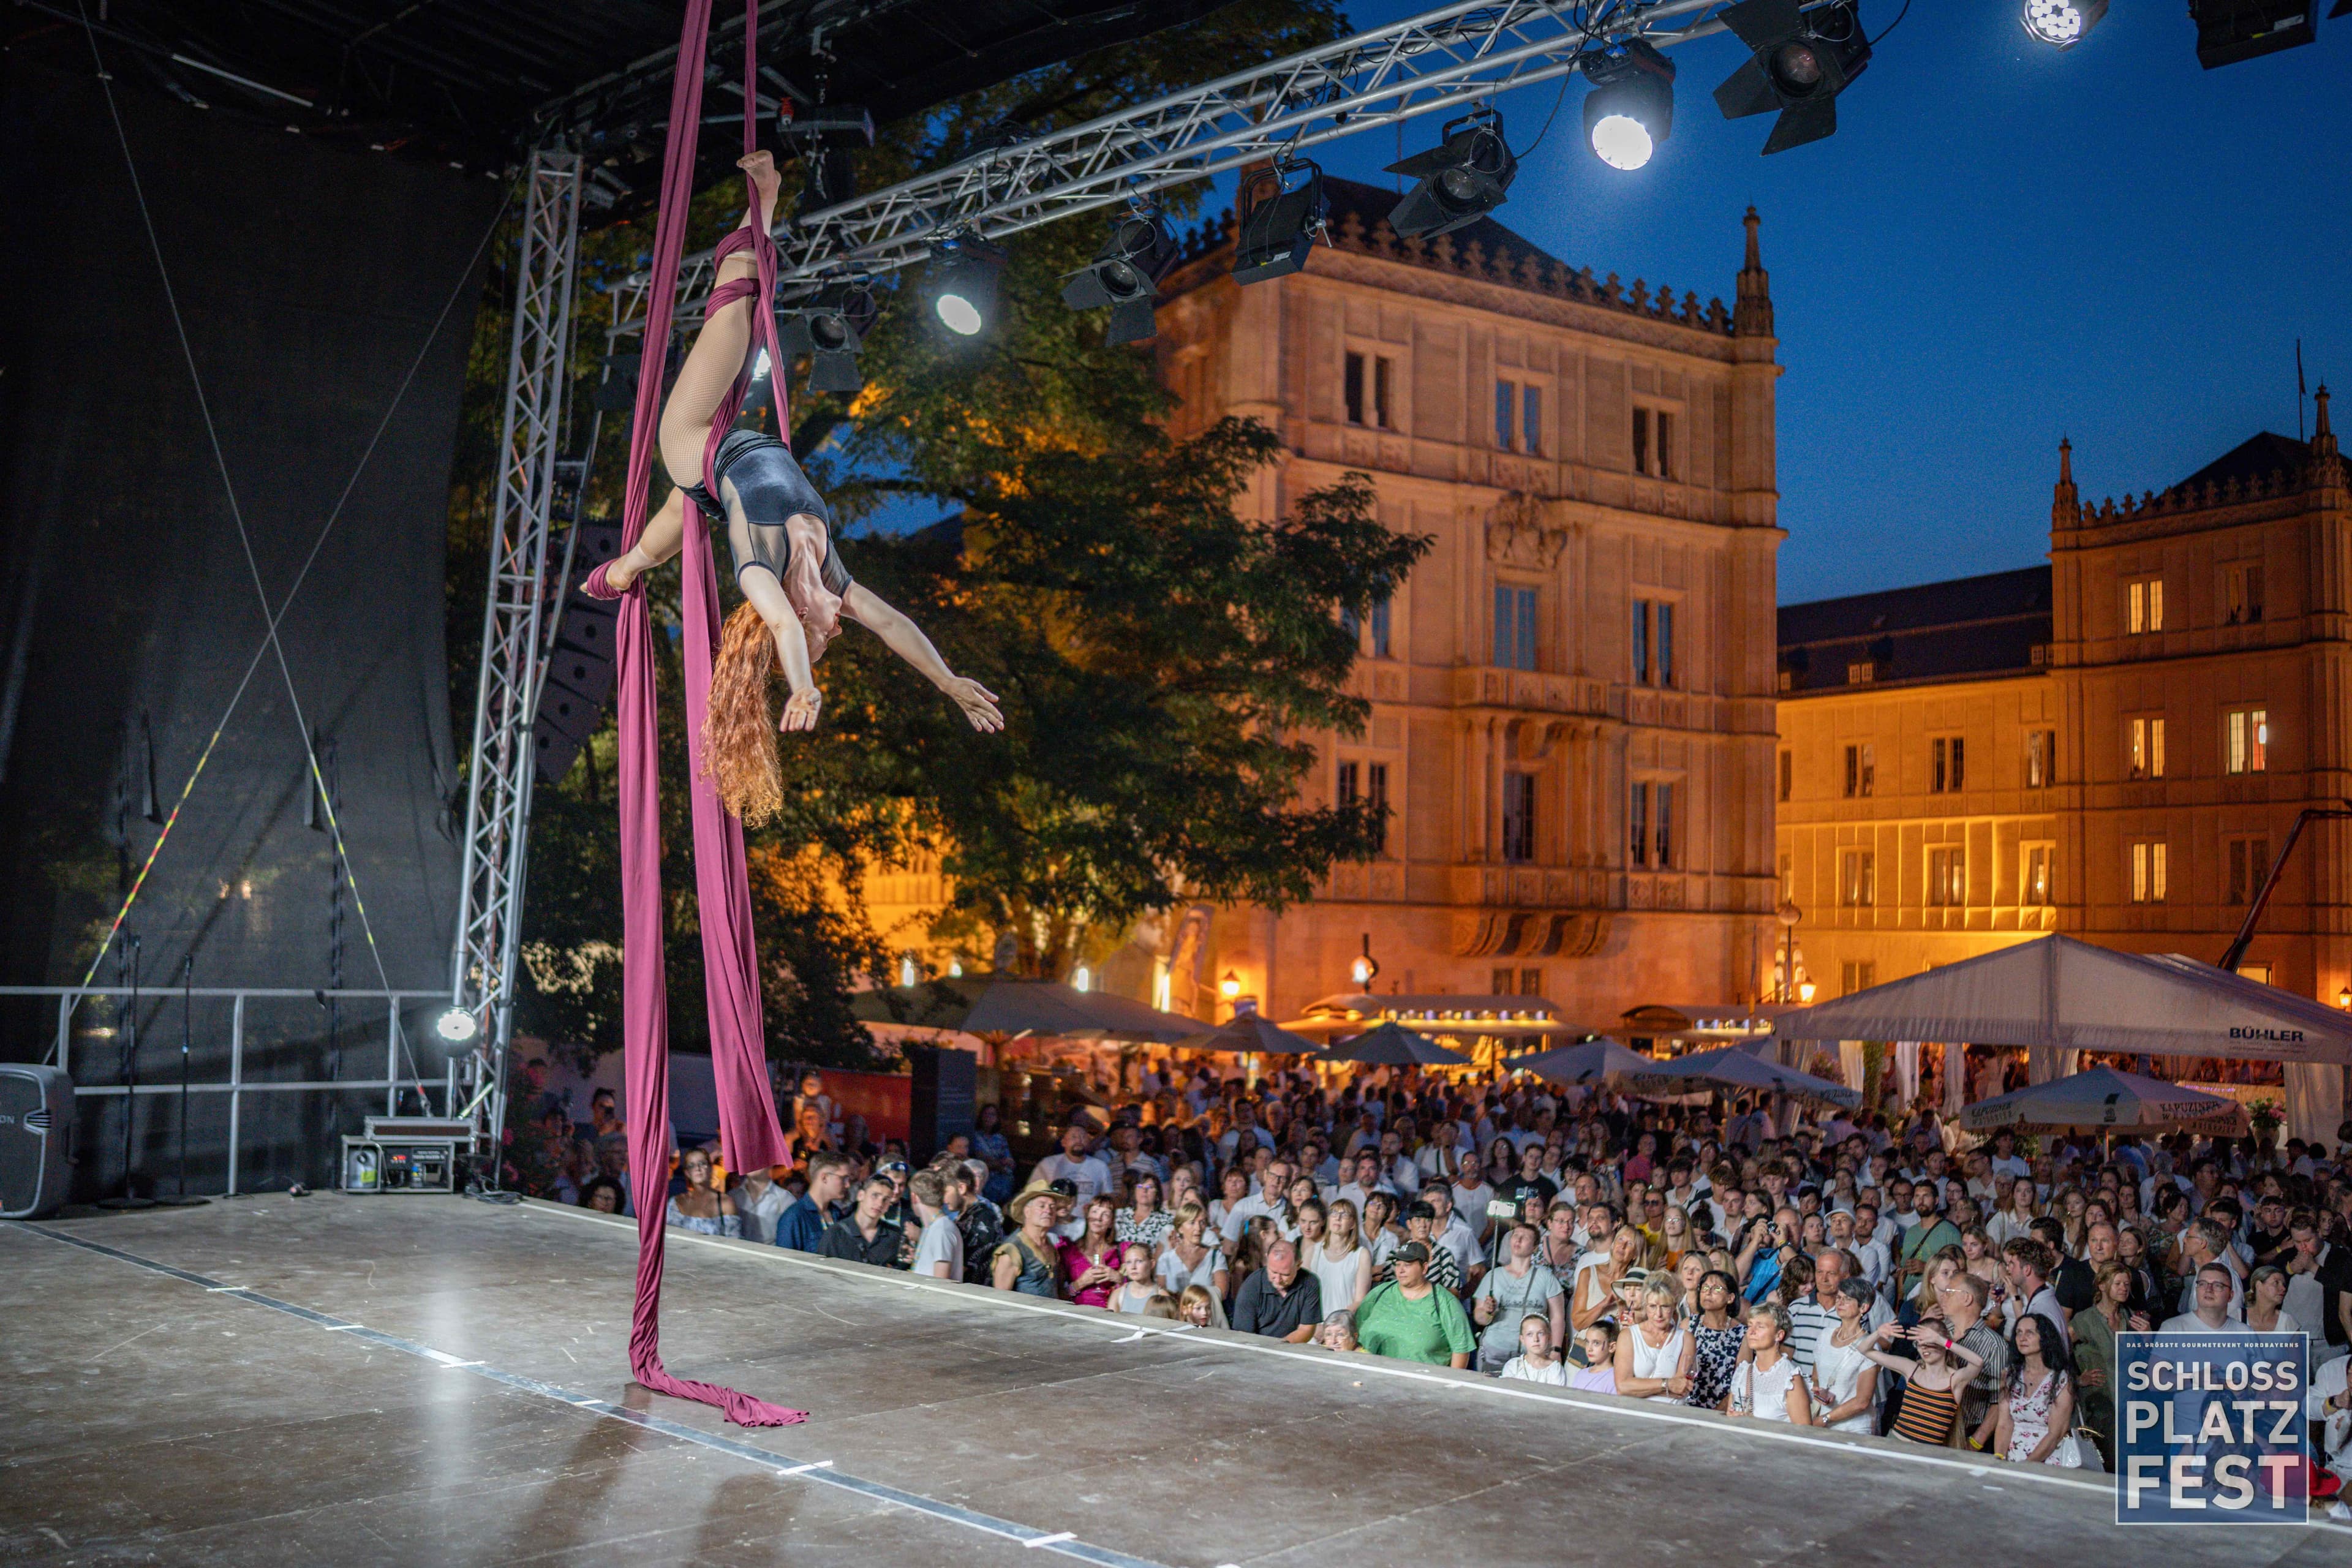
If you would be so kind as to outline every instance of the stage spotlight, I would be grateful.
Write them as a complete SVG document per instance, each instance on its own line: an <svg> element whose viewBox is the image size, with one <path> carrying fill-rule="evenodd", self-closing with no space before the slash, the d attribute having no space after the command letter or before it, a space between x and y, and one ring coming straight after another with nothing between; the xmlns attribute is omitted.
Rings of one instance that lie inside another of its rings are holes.
<svg viewBox="0 0 2352 1568"><path fill-rule="evenodd" d="M437 1016L435 1025L436 1035L451 1044L465 1044L474 1039L479 1031L479 1023L474 1014L462 1006L453 1005Z"/></svg>
<svg viewBox="0 0 2352 1568"><path fill-rule="evenodd" d="M1306 159L1286 164L1262 168L1244 181L1236 204L1240 210L1236 252L1232 274L1236 282L1248 285L1298 271L1328 215L1319 166Z"/></svg>
<svg viewBox="0 0 2352 1568"><path fill-rule="evenodd" d="M1829 136L1836 130L1835 99L1868 64L1872 48L1858 17L1858 0L1839 0L1806 14L1796 0L1741 0L1719 14L1718 19L1753 51L1751 58L1715 90L1715 100L1727 119L1779 110L1779 118L1762 150L1767 155Z"/></svg>
<svg viewBox="0 0 2352 1568"><path fill-rule="evenodd" d="M2024 29L2036 40L2064 50L2082 41L2107 11L2109 0L2024 0L2019 17Z"/></svg>
<svg viewBox="0 0 2352 1568"><path fill-rule="evenodd" d="M1067 275L1061 299L1072 310L1111 309L1104 342L1115 345L1150 339L1156 333L1155 306L1157 280L1175 256L1174 239L1157 216L1135 215L1117 220L1108 241L1088 266Z"/></svg>
<svg viewBox="0 0 2352 1568"><path fill-rule="evenodd" d="M1005 251L966 234L937 240L928 282L935 312L943 325L960 336L971 337L982 331L996 310Z"/></svg>
<svg viewBox="0 0 2352 1568"><path fill-rule="evenodd" d="M1412 176L1419 182L1396 205L1388 220L1400 237L1434 237L1464 226L1502 205L1517 172L1517 160L1506 142L1502 119L1487 108L1444 124L1440 146L1388 166L1387 172Z"/></svg>
<svg viewBox="0 0 2352 1568"><path fill-rule="evenodd" d="M1640 169L1651 160L1656 144L1670 136L1673 118L1675 65L1645 40L1638 37L1628 39L1622 54L1598 56L1583 68L1591 88L1582 108L1588 142L1601 161L1621 170Z"/></svg>
<svg viewBox="0 0 2352 1568"><path fill-rule="evenodd" d="M788 356L809 355L813 361L809 387L814 393L856 394L864 386L856 358L864 336L879 312L872 289L862 283L830 284L803 302L778 313L779 344Z"/></svg>

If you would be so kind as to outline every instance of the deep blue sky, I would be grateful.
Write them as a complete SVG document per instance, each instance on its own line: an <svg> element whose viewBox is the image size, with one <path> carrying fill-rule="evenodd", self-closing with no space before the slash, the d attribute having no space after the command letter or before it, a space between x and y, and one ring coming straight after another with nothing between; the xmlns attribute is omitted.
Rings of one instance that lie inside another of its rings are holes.
<svg viewBox="0 0 2352 1568"><path fill-rule="evenodd" d="M1841 131L1828 141L1761 158L1769 118L1723 121L1709 96L1745 52L1727 36L1680 47L1675 132L1644 171L1612 171L1584 150L1575 84L1548 140L1525 161L1500 220L1570 263L1730 298L1745 205L1759 207L1785 373L1780 384L1780 584L1783 603L2018 566L2044 558L2056 442L2070 434L2086 497L2163 488L2261 428L2295 432L2294 342L2299 334L2310 379L2352 392L2352 17L2323 25L2318 44L2208 73L2181 0L2120 0L2084 45L2063 54L2032 42L2016 24L2013 0L1918 0L1840 101ZM1331 172L1371 180L1394 155L1392 134L1373 133L1319 154ZM1533 138L1558 92L1544 85L1502 100L1515 145ZM1358 0L1349 12L1364 26L1412 15L1425 5ZM1865 0L1864 20L1875 35L1898 6Z"/></svg>

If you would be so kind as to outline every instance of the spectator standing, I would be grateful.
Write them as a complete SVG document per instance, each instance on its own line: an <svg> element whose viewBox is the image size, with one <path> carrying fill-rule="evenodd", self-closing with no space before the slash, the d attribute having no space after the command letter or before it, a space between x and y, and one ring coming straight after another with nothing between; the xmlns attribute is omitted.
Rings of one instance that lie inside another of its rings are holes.
<svg viewBox="0 0 2352 1568"><path fill-rule="evenodd" d="M741 1236L740 1221L731 1197L714 1188L712 1157L702 1149L687 1150L679 1161L679 1172L686 1184L685 1191L668 1199L666 1219L668 1225L708 1236L735 1237Z"/></svg>
<svg viewBox="0 0 2352 1568"><path fill-rule="evenodd" d="M884 1216L896 1199L896 1184L878 1174L868 1178L858 1189L852 1212L828 1228L817 1250L822 1257L886 1268L897 1268L904 1233L888 1223Z"/></svg>
<svg viewBox="0 0 2352 1568"><path fill-rule="evenodd" d="M2000 1250L2005 1292L2003 1300L2008 1335L2013 1339L2016 1325L2029 1316L2039 1316L2049 1321L2061 1340L2067 1338L2065 1329L2056 1326L2065 1321L2066 1314L2046 1280L2057 1263L2054 1252L2036 1237L2030 1236L2008 1240Z"/></svg>
<svg viewBox="0 0 2352 1568"><path fill-rule="evenodd" d="M971 1142L974 1154L987 1165L988 1176L982 1189L982 1194L999 1205L1012 1194L1016 1165L1009 1142L1002 1129L1002 1110L993 1101L982 1104L977 1111Z"/></svg>
<svg viewBox="0 0 2352 1568"><path fill-rule="evenodd" d="M1630 1327L1621 1330L1614 1353L1616 1392L1622 1396L1680 1405L1691 1388L1696 1343L1682 1321L1676 1301L1676 1286L1663 1274L1651 1276L1642 1287L1639 1310Z"/></svg>
<svg viewBox="0 0 2352 1568"><path fill-rule="evenodd" d="M1874 1336L1869 1315L1878 1298L1867 1282L1858 1278L1840 1279L1830 1300L1836 1317L1832 1328L1816 1342L1811 1370L1817 1424L1830 1429L1873 1434L1876 1431L1878 1366L1868 1355Z"/></svg>
<svg viewBox="0 0 2352 1568"><path fill-rule="evenodd" d="M1321 1238L1301 1247L1301 1265L1318 1279L1327 1318L1333 1312L1352 1312L1370 1289L1372 1272L1370 1250L1362 1245L1355 1205L1343 1199L1331 1203Z"/></svg>
<svg viewBox="0 0 2352 1568"><path fill-rule="evenodd" d="M1189 1204L1175 1214L1172 1232L1167 1246L1157 1261L1156 1276L1162 1287L1181 1298L1194 1285L1208 1288L1222 1300L1230 1293L1230 1268L1225 1255L1211 1242L1205 1212L1196 1204Z"/></svg>
<svg viewBox="0 0 2352 1568"><path fill-rule="evenodd" d="M1735 1372L1724 1414L1803 1426L1812 1425L1811 1389L1804 1373L1786 1347L1791 1324L1786 1308L1769 1300L1753 1308L1748 1316L1744 1358Z"/></svg>
<svg viewBox="0 0 2352 1568"><path fill-rule="evenodd" d="M1867 1355L1879 1369L1906 1379L1901 1403L1889 1435L1933 1447L1957 1447L1962 1439L1961 1398L1981 1366L1981 1359L1966 1343L1948 1338L1939 1323L1922 1322L1906 1330L1890 1320L1869 1339ZM1899 1357L1885 1348L1898 1342L1906 1342L1914 1354Z"/></svg>
<svg viewBox="0 0 2352 1568"><path fill-rule="evenodd" d="M2098 1435L2098 1448L2110 1471L2115 1465L2116 1417L2112 1384L2116 1370L2116 1336L2124 1331L2147 1331L2150 1326L2147 1317L2129 1307L2135 1282L2131 1270L2112 1258L2098 1267L2091 1303L2073 1314L2071 1329L2083 1422Z"/></svg>
<svg viewBox="0 0 2352 1568"><path fill-rule="evenodd" d="M1695 1292L1696 1313L1688 1324L1694 1345L1691 1387L1685 1399L1694 1407L1721 1409L1738 1363L1746 1329L1732 1314L1741 1299L1735 1278L1725 1269L1710 1268L1701 1276Z"/></svg>
<svg viewBox="0 0 2352 1568"><path fill-rule="evenodd" d="M829 1227L843 1215L842 1203L848 1185L848 1162L836 1152L814 1155L808 1163L808 1190L778 1217L774 1239L777 1246L807 1252L817 1252Z"/></svg>
<svg viewBox="0 0 2352 1568"><path fill-rule="evenodd" d="M1054 1232L1067 1199L1048 1184L1037 1184L1022 1190L1008 1206L1005 1214L1015 1228L998 1245L991 1258L991 1282L994 1289L1049 1300L1059 1300L1063 1277L1060 1247Z"/></svg>
<svg viewBox="0 0 2352 1568"><path fill-rule="evenodd" d="M1115 1239L1116 1208L1108 1195L1098 1195L1083 1203L1083 1219L1078 1238L1062 1243L1062 1264L1067 1279L1069 1299L1079 1305L1108 1306L1110 1292L1119 1282L1125 1248Z"/></svg>
<svg viewBox="0 0 2352 1568"><path fill-rule="evenodd" d="M2168 1319L2161 1324L2161 1332L2207 1335L2240 1331L2243 1321L2231 1312L2231 1295L2237 1289L2232 1272L2221 1262L2208 1262L2200 1268L2188 1288L2195 1308Z"/></svg>
<svg viewBox="0 0 2352 1568"><path fill-rule="evenodd" d="M963 1278L965 1258L962 1235L954 1216L947 1212L949 1180L938 1171L928 1169L914 1173L908 1187L919 1232L910 1270L918 1277L958 1281Z"/></svg>
<svg viewBox="0 0 2352 1568"><path fill-rule="evenodd" d="M1156 1254L1166 1239L1173 1219L1172 1214L1160 1206L1161 1178L1150 1170L1137 1170L1129 1205L1118 1211L1115 1228L1117 1238L1123 1244L1139 1244L1150 1254Z"/></svg>
<svg viewBox="0 0 2352 1568"><path fill-rule="evenodd" d="M999 1205L984 1194L994 1174L989 1163L977 1157L963 1162L962 1200L955 1215L963 1239L966 1282L983 1285L992 1283L991 1259L1004 1233L1004 1216Z"/></svg>
<svg viewBox="0 0 2352 1568"><path fill-rule="evenodd" d="M1109 1310L1122 1314L1143 1315L1150 1310L1154 1300L1173 1302L1173 1297L1159 1286L1152 1278L1153 1260L1148 1248L1129 1243L1125 1248L1120 1261L1121 1283L1111 1291L1106 1304Z"/></svg>
<svg viewBox="0 0 2352 1568"><path fill-rule="evenodd" d="M1553 1323L1551 1318L1543 1312L1530 1312L1518 1322L1517 1352L1501 1366L1499 1376L1506 1380L1526 1381L1560 1387L1570 1386L1570 1371L1565 1360L1554 1352L1552 1336Z"/></svg>
<svg viewBox="0 0 2352 1568"><path fill-rule="evenodd" d="M1296 1244L1277 1238L1266 1247L1264 1266L1244 1279L1234 1303L1231 1324L1238 1331L1278 1339L1293 1343L1304 1343L1313 1337L1322 1314L1319 1281L1300 1269Z"/></svg>
<svg viewBox="0 0 2352 1568"><path fill-rule="evenodd" d="M1108 1193L1113 1183L1106 1162L1089 1152L1095 1140L1090 1131L1082 1121L1073 1121L1063 1130L1060 1152L1040 1160L1029 1181L1033 1186L1065 1179L1074 1184L1076 1214L1082 1215L1097 1196Z"/></svg>
<svg viewBox="0 0 2352 1568"><path fill-rule="evenodd" d="M742 1173L738 1188L732 1194L744 1237L765 1245L774 1244L776 1222L793 1200L774 1180L772 1168L757 1167Z"/></svg>
<svg viewBox="0 0 2352 1568"><path fill-rule="evenodd" d="M1433 1253L1427 1243L1415 1238L1399 1247L1391 1261L1394 1278L1372 1289L1356 1313L1356 1330L1362 1347L1372 1353L1435 1365L1466 1368L1477 1343L1465 1313L1452 1290L1440 1288L1429 1277Z"/></svg>
<svg viewBox="0 0 2352 1568"><path fill-rule="evenodd" d="M1555 1271L1536 1259L1538 1238L1535 1227L1522 1221L1514 1224L1507 1239L1505 1262L1483 1277L1474 1293L1471 1315L1479 1328L1478 1369L1491 1373L1524 1354L1523 1321L1531 1314L1542 1316L1549 1326L1545 1345L1564 1342L1566 1333L1566 1293Z"/></svg>
<svg viewBox="0 0 2352 1568"><path fill-rule="evenodd" d="M2082 1460L2072 1429L2076 1394L2073 1363L2064 1340L2056 1326L2040 1313L2028 1313L2016 1321L2012 1341L2015 1356L1994 1410L1971 1438L1972 1447L1991 1448L2011 1463L2041 1463L2065 1468L2080 1468Z"/></svg>

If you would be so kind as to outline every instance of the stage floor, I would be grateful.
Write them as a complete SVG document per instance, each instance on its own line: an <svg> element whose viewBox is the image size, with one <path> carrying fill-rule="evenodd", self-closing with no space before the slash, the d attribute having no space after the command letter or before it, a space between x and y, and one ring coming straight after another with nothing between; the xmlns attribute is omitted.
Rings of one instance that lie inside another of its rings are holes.
<svg viewBox="0 0 2352 1568"><path fill-rule="evenodd" d="M1217 1334L1139 1332L1139 1321L672 1232L663 1342L670 1369L813 1411L806 1426L740 1432L707 1407L647 1395L625 1373L634 1227L575 1210L429 1197L315 1194L0 1226L1 1563L270 1564L568 1563L1031 1565L1046 1553L1108 1565L1556 1564L1564 1560L1730 1563L2095 1563L2127 1546L2134 1563L2342 1563L2352 1545L2344 1529L2144 1529L2117 1539L2109 1482L1940 1458L1890 1441L1840 1439Z"/></svg>

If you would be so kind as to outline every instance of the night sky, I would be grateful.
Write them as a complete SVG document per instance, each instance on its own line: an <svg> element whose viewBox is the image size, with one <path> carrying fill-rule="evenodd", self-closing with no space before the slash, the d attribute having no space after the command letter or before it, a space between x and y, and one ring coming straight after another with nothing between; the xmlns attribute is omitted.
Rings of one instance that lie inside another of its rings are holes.
<svg viewBox="0 0 2352 1568"><path fill-rule="evenodd" d="M2295 433L2294 340L2300 335L2310 384L2352 382L2352 16L2322 25L2317 45L2205 72L2181 0L2120 0L2084 43L2063 53L2033 42L2017 24L2013 0L1918 0L1840 101L1840 132L1830 140L1761 158L1770 117L1723 121L1710 95L1745 54L1728 36L1676 47L1678 110L1672 135L1643 171L1608 169L1585 150L1574 83L1545 142L1524 159L1502 221L1571 264L1731 299L1745 205L1759 207L1785 373L1780 384L1780 584L1783 603L2021 566L2043 559L2058 438L2071 435L2084 499L2171 484L2261 428ZM1388 183L1394 132L1373 132L1318 154L1332 173ZM1549 84L1503 100L1512 143L1526 148L1558 96ZM1361 26L1410 16L1426 6L1360 0L1349 11ZM1867 0L1863 18L1874 36L1895 16L1896 5ZM1407 151L1433 142L1436 126L1406 128Z"/></svg>

